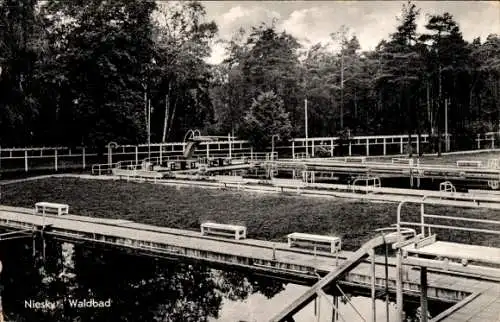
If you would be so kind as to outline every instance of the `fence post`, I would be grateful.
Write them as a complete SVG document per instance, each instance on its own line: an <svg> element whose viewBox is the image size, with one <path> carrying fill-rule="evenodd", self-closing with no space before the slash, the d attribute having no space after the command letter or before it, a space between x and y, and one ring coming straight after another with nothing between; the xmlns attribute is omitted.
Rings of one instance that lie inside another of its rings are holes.
<svg viewBox="0 0 500 322"><path fill-rule="evenodd" d="M476 137L477 145L477 149L478 149L482 148L480 146L480 134L477 134L477 139Z"/></svg>
<svg viewBox="0 0 500 322"><path fill-rule="evenodd" d="M420 155L420 143L419 136L417 136L417 143L416 150L418 155Z"/></svg>
<svg viewBox="0 0 500 322"><path fill-rule="evenodd" d="M163 146L161 142L159 145L159 150L160 148L159 153L159 163L161 166L162 162L162 154Z"/></svg>
<svg viewBox="0 0 500 322"><path fill-rule="evenodd" d="M28 153L27 149L24 150L25 154L24 158L25 164L25 172L28 172Z"/></svg>
<svg viewBox="0 0 500 322"><path fill-rule="evenodd" d="M54 156L54 167L55 171L58 171L58 154L57 149L55 149Z"/></svg>
<svg viewBox="0 0 500 322"><path fill-rule="evenodd" d="M138 147L136 144L135 149L135 163L138 164Z"/></svg>
<svg viewBox="0 0 500 322"><path fill-rule="evenodd" d="M83 147L82 150L82 155L83 169L87 168L86 167L86 160L85 151L85 147Z"/></svg>
<svg viewBox="0 0 500 322"><path fill-rule="evenodd" d="M206 142L206 156L208 161L210 154L209 149L210 143L208 142Z"/></svg>
<svg viewBox="0 0 500 322"><path fill-rule="evenodd" d="M386 138L383 138L383 154L384 156L388 153L385 152L387 151L386 148Z"/></svg>
<svg viewBox="0 0 500 322"><path fill-rule="evenodd" d="M334 158L334 141L332 138L330 141L331 153L330 152L332 158L333 156Z"/></svg>
<svg viewBox="0 0 500 322"><path fill-rule="evenodd" d="M492 147L490 148L495 149L495 139L494 134L492 134L491 139L491 143Z"/></svg>
<svg viewBox="0 0 500 322"><path fill-rule="evenodd" d="M403 137L400 137L400 154L403 154L404 153L403 144Z"/></svg>
<svg viewBox="0 0 500 322"><path fill-rule="evenodd" d="M292 159L295 159L295 141L292 141Z"/></svg>
<svg viewBox="0 0 500 322"><path fill-rule="evenodd" d="M369 138L366 138L366 156L369 156Z"/></svg>

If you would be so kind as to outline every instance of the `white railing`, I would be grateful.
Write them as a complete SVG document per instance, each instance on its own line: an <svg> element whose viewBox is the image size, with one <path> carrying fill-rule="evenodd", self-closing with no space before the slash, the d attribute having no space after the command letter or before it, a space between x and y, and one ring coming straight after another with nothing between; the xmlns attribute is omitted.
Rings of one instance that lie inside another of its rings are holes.
<svg viewBox="0 0 500 322"><path fill-rule="evenodd" d="M94 175L99 175L112 173L111 172L112 169L117 167L118 165L118 163L114 163L108 164L109 163L106 163L102 164L96 164L92 165L91 172Z"/></svg>

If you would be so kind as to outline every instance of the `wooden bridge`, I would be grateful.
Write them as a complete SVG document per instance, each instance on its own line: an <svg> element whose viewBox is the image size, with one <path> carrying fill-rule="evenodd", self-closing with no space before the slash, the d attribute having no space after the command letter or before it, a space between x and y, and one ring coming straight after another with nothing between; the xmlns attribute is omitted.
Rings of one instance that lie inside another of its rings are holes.
<svg viewBox="0 0 500 322"><path fill-rule="evenodd" d="M468 316L462 312L473 312L486 307L486 314L500 316L500 306L496 305L500 297L500 270L487 267L449 263L444 271L442 261L429 259L425 260L408 257L402 261L406 268L398 283L398 264L395 259L389 258L386 272L385 258L376 256L367 249L356 252L342 252L336 255L324 252L316 252L300 249L289 248L287 244L250 239L237 240L203 236L198 232L153 226L128 221L88 217L72 215L48 216L36 215L33 209L8 207L2 206L0 210L0 227L26 234L42 233L66 241L98 243L137 251L143 254L174 259L201 261L215 266L230 267L249 270L291 282L311 285L323 277L334 275L338 285L366 294L372 290L372 295L386 290L394 295L400 286L407 299L413 298L418 300L422 290L420 278L422 268L428 271L424 287L426 299L457 304L437 321L467 321L453 318L460 314ZM393 243L395 234L390 238L387 234L385 240L378 236L367 244L380 247L381 242ZM411 269L410 266L421 268L419 270ZM313 297L321 290L312 293ZM328 284L323 282L322 287ZM494 321L486 319L482 321Z"/></svg>

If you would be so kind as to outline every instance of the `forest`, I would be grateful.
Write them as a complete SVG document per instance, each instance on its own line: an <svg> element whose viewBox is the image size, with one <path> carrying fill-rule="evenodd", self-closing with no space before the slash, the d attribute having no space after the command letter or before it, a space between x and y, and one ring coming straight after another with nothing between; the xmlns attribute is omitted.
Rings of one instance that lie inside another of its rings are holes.
<svg viewBox="0 0 500 322"><path fill-rule="evenodd" d="M235 30L232 39L219 39L217 23L207 20L204 6L195 0L181 2L78 0L66 1L0 0L0 146L102 146L112 140L121 144L146 143L149 118L151 142L180 142L187 130L197 128L210 135L225 135L231 133L260 147L268 145L273 134L279 134L281 140L304 136L304 103L308 106L308 137L350 134L429 134L439 137L445 130L445 114L449 133L464 144L478 133L499 130L500 102L500 36L492 33L485 39L464 40L460 27L450 13L426 16L425 33L417 34L418 3L408 2L402 6L395 30L372 51L361 51L357 37L348 32L349 25L331 32L331 43L304 48L296 38L284 31L278 30L275 23L257 25L248 30ZM217 65L207 63L213 43L224 42L228 59ZM341 50L331 50L335 43Z"/></svg>

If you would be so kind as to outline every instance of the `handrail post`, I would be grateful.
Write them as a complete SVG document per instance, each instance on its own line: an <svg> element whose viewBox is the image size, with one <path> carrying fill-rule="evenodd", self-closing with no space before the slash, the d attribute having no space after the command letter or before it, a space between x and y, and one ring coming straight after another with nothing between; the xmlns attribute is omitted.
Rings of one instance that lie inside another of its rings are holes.
<svg viewBox="0 0 500 322"><path fill-rule="evenodd" d="M396 294L397 316L397 322L403 322L404 317L403 316L403 293L402 270L402 249L399 247L396 252L396 258L397 256L396 265ZM397 230L397 234L398 244L401 244L402 240L401 231L401 224L400 226L401 218L401 214L402 206L406 203L411 201L409 200L402 200L398 206L397 211L397 225L396 223Z"/></svg>

